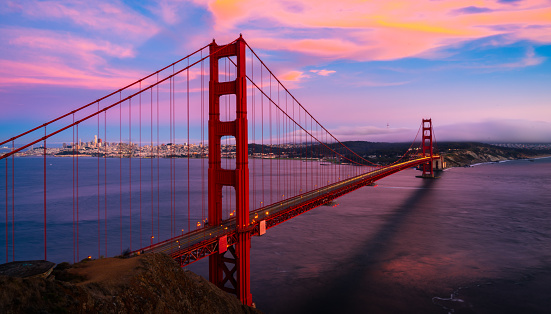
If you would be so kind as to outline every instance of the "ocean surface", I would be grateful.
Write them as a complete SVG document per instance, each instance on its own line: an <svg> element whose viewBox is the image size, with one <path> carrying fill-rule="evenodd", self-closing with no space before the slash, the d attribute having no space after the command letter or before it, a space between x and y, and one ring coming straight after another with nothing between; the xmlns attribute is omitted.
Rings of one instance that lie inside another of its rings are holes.
<svg viewBox="0 0 551 314"><path fill-rule="evenodd" d="M551 313L551 158L530 161L524 160L479 165L466 168L452 168L439 174L439 178L434 180L415 178L420 173L412 168L378 181L378 186L361 188L338 199L336 207L322 206L269 230L263 237L253 237L251 256L251 283L254 303L265 313ZM206 263L188 268L207 276Z"/></svg>
<svg viewBox="0 0 551 314"><path fill-rule="evenodd" d="M438 174L438 179L420 179L416 170L408 169L379 181L377 186L361 188L336 200L332 206L319 207L269 230L264 236L252 238L251 261L251 284L254 303L265 313L551 313L551 157L529 161L521 160L449 169ZM106 194L101 187L99 202L97 196L97 158L79 158L80 251L77 257L74 250L72 210L57 210L73 207L72 186L71 158L47 158L48 176L48 258L56 262L79 260L88 255L115 255L130 247L130 238L120 235L119 223L128 225L130 216L126 207L121 217L119 189L123 189L123 198L133 199L132 247L147 245L152 232L158 239L170 235L170 230L156 227L156 207L150 204L159 201L161 208L170 206L170 181L160 181L158 201L154 193L143 192L143 235L139 235L136 185L128 186L139 174L133 170L132 180L119 184L121 174L114 171L129 160L107 159L107 176L100 174L99 178L107 182ZM0 263L6 260L6 226L8 231L8 259L43 259L42 231L43 215L43 158L16 158L15 252L12 251L11 196L8 196L8 224L5 220L5 181L0 183ZM192 160L190 185L193 193L201 194L202 160ZM174 201L182 211L177 217L179 230L186 227L187 196L178 194ZM201 220L203 206L200 195L190 204L192 220ZM208 278L207 259L186 267ZM170 219L170 213L158 213L160 225ZM108 217L107 223L96 224L100 202L100 218ZM183 159L176 165L181 172L187 169ZM168 172L168 162L162 162L161 172ZM1 163L0 170L4 181L5 164ZM64 165L61 171L54 172L56 165ZM141 170L149 176L149 169L144 165ZM99 248L97 242L98 227L100 235Z"/></svg>

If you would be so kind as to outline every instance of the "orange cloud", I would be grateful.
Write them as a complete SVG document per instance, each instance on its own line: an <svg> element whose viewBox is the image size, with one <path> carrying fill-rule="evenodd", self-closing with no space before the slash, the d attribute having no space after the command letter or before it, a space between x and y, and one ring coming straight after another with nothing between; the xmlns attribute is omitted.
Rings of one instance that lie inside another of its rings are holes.
<svg viewBox="0 0 551 314"><path fill-rule="evenodd" d="M511 4L495 2L457 0L445 1L417 0L384 2L369 2L354 0L345 0L337 2L330 0L306 0L294 5L282 0L260 1L254 0L195 0L209 8L213 16L217 32L224 34L232 33L252 23L257 26L276 28L270 32L254 30L245 30L244 35L255 47L271 50L287 50L329 59L380 60L389 60L415 56L436 56L433 51L458 43L496 35L505 35L513 41L526 40L551 44L551 34L548 30L551 25L551 4L544 0L526 0ZM516 29L501 29L497 26L518 25ZM533 26L541 27L536 30Z"/></svg>
<svg viewBox="0 0 551 314"><path fill-rule="evenodd" d="M281 78L284 81L289 81L293 82L300 81L301 79L309 77L309 76L304 74L304 72L298 71L291 71L282 75Z"/></svg>

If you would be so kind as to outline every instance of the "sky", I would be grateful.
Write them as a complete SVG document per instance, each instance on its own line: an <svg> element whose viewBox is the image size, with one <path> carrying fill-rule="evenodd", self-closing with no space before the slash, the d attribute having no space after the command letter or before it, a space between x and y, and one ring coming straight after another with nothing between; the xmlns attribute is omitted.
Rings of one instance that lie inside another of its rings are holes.
<svg viewBox="0 0 551 314"><path fill-rule="evenodd" d="M158 69L207 44L214 38L219 44L232 41L241 34L311 114L340 140L392 141L412 141L422 118L432 118L437 140L500 142L551 142L551 1L536 0L450 1L428 0L395 1L323 0L290 1L280 0L262 0L120 1L116 0L72 1L2 0L0 6L0 140L8 138L96 99Z"/></svg>

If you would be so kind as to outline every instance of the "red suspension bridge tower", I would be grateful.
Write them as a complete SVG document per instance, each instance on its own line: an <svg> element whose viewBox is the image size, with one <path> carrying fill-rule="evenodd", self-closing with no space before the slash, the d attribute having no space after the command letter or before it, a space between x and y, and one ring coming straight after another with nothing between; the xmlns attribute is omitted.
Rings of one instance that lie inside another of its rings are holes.
<svg viewBox="0 0 551 314"><path fill-rule="evenodd" d="M247 305L252 305L252 297L250 293L250 240L251 236L249 228L249 186L247 116L245 57L245 50L246 44L241 35L236 42L223 46L219 46L213 41L210 45L209 122L209 158L208 181L208 221L210 225L216 226L222 223L222 188L226 186L235 187L236 202L237 243L227 249L226 238L221 238L218 247L218 252L209 256L209 276L210 281L225 291L235 293L242 302ZM236 143L236 170L223 169L221 165L221 140L222 136L234 136ZM237 68L235 81L219 82L219 58L235 56ZM220 121L220 95L235 95L236 109L236 119L232 121Z"/></svg>
<svg viewBox="0 0 551 314"><path fill-rule="evenodd" d="M434 178L433 155L433 143L432 124L431 119L423 119L422 122L422 157L431 157L430 161L422 165L422 171L423 169L422 178Z"/></svg>

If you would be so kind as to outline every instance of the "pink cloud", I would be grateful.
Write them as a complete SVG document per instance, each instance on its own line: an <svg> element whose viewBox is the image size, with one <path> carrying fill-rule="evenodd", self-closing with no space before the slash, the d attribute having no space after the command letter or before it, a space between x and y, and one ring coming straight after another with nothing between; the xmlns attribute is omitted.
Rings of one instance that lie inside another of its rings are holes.
<svg viewBox="0 0 551 314"><path fill-rule="evenodd" d="M104 0L89 2L72 0L66 1L49 0L45 1L30 0L23 3L8 0L0 6L8 11L19 13L23 18L41 23L52 21L59 23L68 31L11 27L0 29L0 39L9 45L3 46L0 61L2 65L0 84L11 85L42 84L76 86L87 88L111 89L119 87L140 77L137 71L128 71L116 70L109 64L113 58L134 58L136 54L135 47L158 33L160 29L153 21L130 8L120 1L108 1Z"/></svg>
<svg viewBox="0 0 551 314"><path fill-rule="evenodd" d="M88 71L67 66L60 60L50 58L47 62L45 59L28 62L21 62L5 60L0 60L0 85L26 85L30 84L51 85L78 87L93 89L115 89L126 85L134 81L138 77L143 76L143 73L124 71L106 68L102 73Z"/></svg>
<svg viewBox="0 0 551 314"><path fill-rule="evenodd" d="M296 39L280 37L279 38L255 37L255 32L251 32L246 36L247 40L253 47L261 49L278 50L284 50L298 52L307 55L314 56L321 60L350 59L359 61L388 60L396 59L419 55L433 49L445 46L445 44L437 41L430 35L407 30L399 32L392 30L383 29L378 32L366 31L362 33L364 40L358 40L338 38L316 39ZM354 35L357 36L360 32L356 31Z"/></svg>
<svg viewBox="0 0 551 314"><path fill-rule="evenodd" d="M0 60L0 86L33 85L58 85L96 89L118 89L138 79L147 73L125 68L116 68L110 65L113 58L134 58L135 52L131 45L125 44L117 44L104 40L97 40L80 37L70 34L62 34L53 31L43 30L11 28L12 29L0 29L0 40L9 44L9 49L5 49ZM196 68L189 71L190 82L201 77L200 69ZM181 83L187 80L187 73L184 72L177 77L177 82ZM160 74L164 77L172 73L170 68ZM153 83L153 78L143 82L143 87ZM180 70L188 64L178 64L175 70Z"/></svg>
<svg viewBox="0 0 551 314"><path fill-rule="evenodd" d="M347 0L337 2L326 0L303 0L299 6L289 6L288 1L264 1L260 3L252 0L236 1L198 1L210 9L213 16L217 32L223 34L234 32L247 23L268 27L277 27L277 30L269 32L250 30L244 32L246 39L258 48L273 50L287 50L331 60L337 59L370 60L390 60L414 56L439 57L438 50L445 47L466 41L497 35L507 35L515 41L524 40L551 43L550 35L544 29L551 26L551 4L543 0L526 0L513 5L505 3L491 3L477 4L476 14L455 14L463 9L471 7L473 3L465 0L447 1L422 0L418 1L366 2ZM517 29L501 30L491 26L508 25L520 25ZM540 25L542 30L525 30L531 25Z"/></svg>
<svg viewBox="0 0 551 314"><path fill-rule="evenodd" d="M182 17L179 11L186 3L181 1L175 0L160 0L156 6L151 6L150 10L160 17L165 23L172 25L176 24L180 21Z"/></svg>
<svg viewBox="0 0 551 314"><path fill-rule="evenodd" d="M23 14L34 19L43 20L68 20L75 24L87 29L102 33L108 36L118 35L124 40L136 40L143 41L157 33L159 29L154 22L143 16L137 13L119 1L78 1L74 0L70 1L59 1L52 0L48 1L30 1L25 5L17 6L11 5Z"/></svg>
<svg viewBox="0 0 551 314"><path fill-rule="evenodd" d="M10 28L12 29L0 29L0 38L9 44L10 49L5 49L0 60L0 85L11 85L40 84L77 86L98 89L119 87L139 77L138 71L125 71L112 69L108 64L107 60L111 58L132 58L135 54L131 46L115 44L104 40L95 40L84 38L69 34L61 34L57 32L44 30Z"/></svg>
<svg viewBox="0 0 551 314"><path fill-rule="evenodd" d="M328 70L322 69L324 70L310 70L310 72L315 73L322 76L327 76L331 74L336 73L336 71L332 70Z"/></svg>
<svg viewBox="0 0 551 314"><path fill-rule="evenodd" d="M22 47L29 48L33 50L40 50L47 51L51 53L74 54L80 55L89 54L100 52L109 56L121 58L130 58L135 56L135 53L130 45L126 44L124 45L114 44L105 40L95 40L79 37L69 34L61 34L57 32L51 31L31 29L6 29L0 31L4 36L8 38L9 44Z"/></svg>

